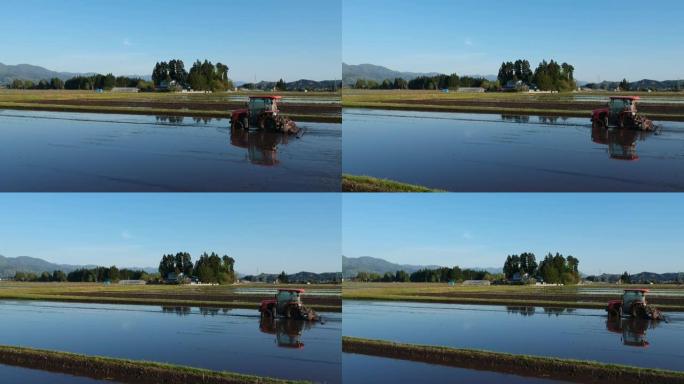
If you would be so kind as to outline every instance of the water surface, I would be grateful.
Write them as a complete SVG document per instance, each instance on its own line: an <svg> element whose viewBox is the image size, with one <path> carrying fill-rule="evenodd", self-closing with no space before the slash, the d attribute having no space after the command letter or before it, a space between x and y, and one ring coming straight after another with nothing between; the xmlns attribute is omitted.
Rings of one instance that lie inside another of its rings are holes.
<svg viewBox="0 0 684 384"><path fill-rule="evenodd" d="M561 383L557 381L527 377L500 373L457 368L417 362L356 354L343 353L342 359L344 383L352 383L356 384L367 383L400 383L449 383L453 382L462 383L507 383L511 384L534 383Z"/></svg>
<svg viewBox="0 0 684 384"><path fill-rule="evenodd" d="M0 301L0 344L140 360L155 361L218 370L328 383L339 383L341 368L341 314L323 313L325 324L296 321L261 321L256 310L96 304Z"/></svg>
<svg viewBox="0 0 684 384"><path fill-rule="evenodd" d="M478 349L502 352L598 361L644 367L683 370L684 352L681 348L681 343L684 338L684 313L676 312L666 313L670 322L631 321L626 319L609 321L604 310L492 306L388 302L365 302L344 300L344 335L364 338L388 340L407 343Z"/></svg>
<svg viewBox="0 0 684 384"><path fill-rule="evenodd" d="M341 168L341 124L315 123L299 123L304 133L299 137L256 131L230 131L228 120L200 118L19 111L0 111L0 191L32 192L37 191L57 192L120 191L140 192L147 191L177 192L184 191L213 191L222 192L245 191L339 191Z"/></svg>
<svg viewBox="0 0 684 384"><path fill-rule="evenodd" d="M46 383L55 384L117 384L109 380L97 380L84 377L75 376L51 372L4 365L0 364L0 381L4 384Z"/></svg>
<svg viewBox="0 0 684 384"><path fill-rule="evenodd" d="M372 176L452 191L670 191L684 191L684 122L656 122L661 128L657 134L628 131L592 129L589 118L554 118L539 116L505 116L500 115L344 109L343 173Z"/></svg>

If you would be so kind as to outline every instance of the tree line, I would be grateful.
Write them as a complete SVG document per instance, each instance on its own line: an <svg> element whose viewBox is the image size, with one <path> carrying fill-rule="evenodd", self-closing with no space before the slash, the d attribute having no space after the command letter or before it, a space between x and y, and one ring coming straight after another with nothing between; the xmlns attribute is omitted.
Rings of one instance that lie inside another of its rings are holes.
<svg viewBox="0 0 684 384"><path fill-rule="evenodd" d="M532 253L525 252L519 255L508 255L503 267L504 276L510 280L514 279L517 274L520 278L521 282L531 281L527 279L539 279L546 283L555 284L576 284L580 281L580 277L578 267L579 263L578 259L570 255L566 257L559 253L554 254L548 253L540 263L537 263L535 255Z"/></svg>
<svg viewBox="0 0 684 384"><path fill-rule="evenodd" d="M182 60L174 59L167 62L164 61L156 63L152 73L152 78L154 85L158 88L165 84L168 88L173 82L179 89L186 89L190 88L197 91L224 91L233 88L233 82L228 78L229 67L219 62L215 64L205 59L203 62L198 60L194 63L189 72L185 70L185 65Z"/></svg>
<svg viewBox="0 0 684 384"><path fill-rule="evenodd" d="M577 86L574 77L574 66L564 62L560 64L553 60L548 61L544 60L538 64L537 68L533 71L528 60L520 59L513 62L503 62L501 66L497 77L500 84L504 85L513 82L520 81L528 87L535 86L542 91L573 91Z"/></svg>
<svg viewBox="0 0 684 384"><path fill-rule="evenodd" d="M449 75L442 74L434 76L421 76L408 81L402 78L386 79L380 83L374 80L358 79L353 87L356 89L374 89L397 90L432 90L443 89L456 90L462 87L481 87L487 90L496 90L500 87L498 82L492 82L484 78L480 78L467 76L460 77L456 73Z"/></svg>
<svg viewBox="0 0 684 384"><path fill-rule="evenodd" d="M432 283L449 282L457 282L467 280L495 280L498 276L490 274L489 272L479 270L465 269L456 266L452 268L445 267L434 269L421 269L410 274L402 270L393 273L387 272L383 275L375 273L359 272L354 280L365 282L428 282Z"/></svg>
<svg viewBox="0 0 684 384"><path fill-rule="evenodd" d="M116 77L110 73L106 75L98 74L90 76L77 76L65 81L58 78L54 78L49 80L42 80L36 83L30 80L24 80L16 79L8 86L10 89L39 90L95 90L99 89L106 90L110 90L115 87L128 87L137 88L144 91L149 91L153 90L152 83L139 78L131 78L123 76Z"/></svg>
<svg viewBox="0 0 684 384"><path fill-rule="evenodd" d="M56 270L51 273L45 272L39 275L34 273L26 272L15 272L14 281L31 282L107 282L105 281L117 282L121 280L143 280L148 281L155 277L141 270L123 269L119 269L115 266L107 267L81 268L68 273L60 270Z"/></svg>
<svg viewBox="0 0 684 384"><path fill-rule="evenodd" d="M225 284L232 284L235 280L235 273L234 268L235 260L227 255L221 257L217 254L213 252L211 254L203 253L197 261L193 264L191 255L185 251L174 254L163 255L160 261L158 270L163 278L168 278L169 274L174 274L177 276L182 273L186 278L196 278L202 283Z"/></svg>

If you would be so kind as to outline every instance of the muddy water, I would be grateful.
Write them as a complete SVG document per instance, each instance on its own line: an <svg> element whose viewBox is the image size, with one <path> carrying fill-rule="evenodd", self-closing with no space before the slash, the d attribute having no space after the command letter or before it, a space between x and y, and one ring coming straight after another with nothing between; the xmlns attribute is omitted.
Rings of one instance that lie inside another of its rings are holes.
<svg viewBox="0 0 684 384"><path fill-rule="evenodd" d="M0 154L0 191L214 191L339 191L341 167L341 124L303 122L299 124L305 133L299 138L274 133L231 131L227 120L190 118L16 111L0 111L0 141L4 147Z"/></svg>
<svg viewBox="0 0 684 384"><path fill-rule="evenodd" d="M335 383L340 382L341 362L341 315L324 313L325 324L312 324L299 321L261 321L256 310L145 306L35 302L0 301L0 344L21 346L130 359L155 361L218 370L291 379L311 380L316 382Z"/></svg>
<svg viewBox="0 0 684 384"><path fill-rule="evenodd" d="M560 383L560 381L532 378L499 373L449 367L410 361L400 360L371 356L343 353L342 359L343 369L343 382L356 384L367 383L401 383L448 383L452 382L465 383L508 383L512 384L525 383Z"/></svg>
<svg viewBox="0 0 684 384"><path fill-rule="evenodd" d="M69 375L50 372L17 367L5 365L0 365L0 379L3 384L47 383L54 384L99 384L103 383L116 384L115 382L107 380L107 381L96 380L88 378Z"/></svg>
<svg viewBox="0 0 684 384"><path fill-rule="evenodd" d="M593 129L588 118L555 118L532 116L505 116L499 115L344 109L343 172L351 174L372 176L455 191L684 191L684 122L656 122L662 127L658 134L636 132Z"/></svg>
<svg viewBox="0 0 684 384"><path fill-rule="evenodd" d="M531 308L445 304L344 301L344 335L409 343L480 349L501 352L589 360L653 368L683 370L684 352L681 348L681 342L684 338L684 313L668 313L669 322L658 323L622 320L608 321L604 310L549 308Z"/></svg>

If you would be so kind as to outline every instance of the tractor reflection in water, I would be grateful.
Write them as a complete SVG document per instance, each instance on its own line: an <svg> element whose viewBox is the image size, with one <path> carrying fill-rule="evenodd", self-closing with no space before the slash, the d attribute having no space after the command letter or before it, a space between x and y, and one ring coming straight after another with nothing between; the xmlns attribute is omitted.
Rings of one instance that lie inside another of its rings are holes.
<svg viewBox="0 0 684 384"><path fill-rule="evenodd" d="M608 331L622 335L622 341L625 346L638 347L644 348L649 346L650 344L646 338L646 331L649 329L655 329L658 323L659 322L641 318L624 318L615 316L609 318L606 322L606 327Z"/></svg>
<svg viewBox="0 0 684 384"><path fill-rule="evenodd" d="M230 141L232 146L247 149L247 157L250 162L255 165L272 166L278 165L280 162L278 158L278 145L288 145L291 136L265 130L253 131L235 128L231 128L231 134Z"/></svg>
<svg viewBox="0 0 684 384"><path fill-rule="evenodd" d="M275 318L268 316L262 316L260 322L260 331L269 334L276 335L275 341L279 347L285 348L298 349L304 348L304 344L301 340L303 332L312 328L314 323L308 321L295 319L281 318Z"/></svg>
<svg viewBox="0 0 684 384"><path fill-rule="evenodd" d="M638 160L637 145L637 141L645 141L648 136L653 133L634 130L614 129L602 127L603 126L593 125L592 130L591 138L594 143L605 145L608 147L608 152L611 159L619 160L634 161Z"/></svg>

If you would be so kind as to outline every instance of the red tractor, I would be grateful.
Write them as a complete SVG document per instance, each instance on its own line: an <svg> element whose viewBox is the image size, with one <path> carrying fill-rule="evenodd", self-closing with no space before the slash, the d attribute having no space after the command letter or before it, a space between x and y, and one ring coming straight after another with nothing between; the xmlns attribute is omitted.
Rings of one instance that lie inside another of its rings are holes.
<svg viewBox="0 0 684 384"><path fill-rule="evenodd" d="M638 114L636 106L641 97L635 96L614 96L610 98L607 108L596 109L592 113L592 125L604 128L610 128L614 127L622 129L634 129L648 131L655 130L652 121Z"/></svg>
<svg viewBox="0 0 684 384"><path fill-rule="evenodd" d="M646 294L650 291L647 289L625 289L621 300L609 300L606 310L610 317L627 317L654 320L664 320L664 315L658 309L651 305L648 305L646 301Z"/></svg>
<svg viewBox="0 0 684 384"><path fill-rule="evenodd" d="M267 299L262 301L259 308L259 311L262 317L269 317L273 318L282 317L290 319L313 321L319 320L319 316L312 310L304 306L301 301L301 296L304 292L304 289L286 289L280 288L273 299Z"/></svg>
<svg viewBox="0 0 684 384"><path fill-rule="evenodd" d="M269 131L296 134L298 130L295 122L281 115L277 105L282 96L250 96L247 108L233 111L231 118L231 127L235 129L243 129L256 128Z"/></svg>

